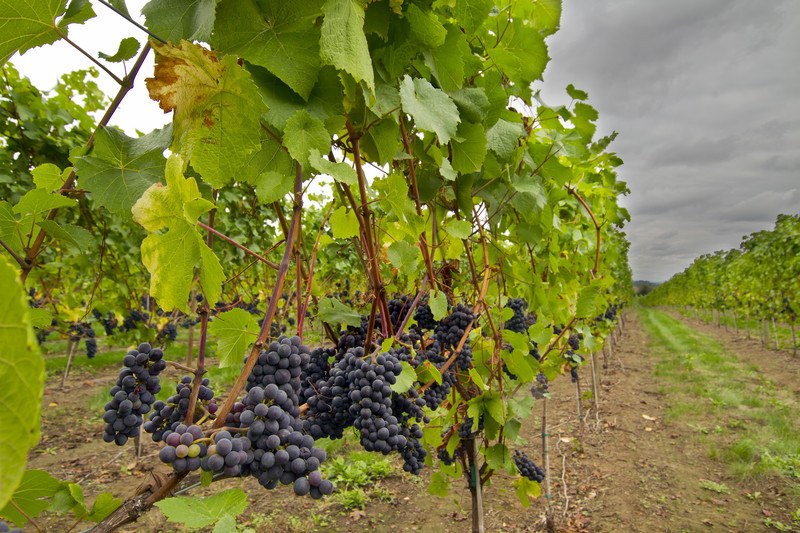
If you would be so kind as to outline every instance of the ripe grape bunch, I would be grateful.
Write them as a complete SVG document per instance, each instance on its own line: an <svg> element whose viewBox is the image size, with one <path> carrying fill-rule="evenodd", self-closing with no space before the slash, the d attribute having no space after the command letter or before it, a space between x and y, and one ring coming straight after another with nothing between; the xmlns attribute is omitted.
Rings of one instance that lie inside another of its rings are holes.
<svg viewBox="0 0 800 533"><path fill-rule="evenodd" d="M0 533L24 533L24 529L14 527L10 527L6 522L0 521Z"/></svg>
<svg viewBox="0 0 800 533"><path fill-rule="evenodd" d="M543 469L537 466L533 461L529 459L526 453L515 449L513 456L514 461L517 468L521 475L533 481L540 483L544 480L545 475Z"/></svg>
<svg viewBox="0 0 800 533"><path fill-rule="evenodd" d="M129 351L123 359L124 367L120 370L116 385L110 389L111 401L106 404L103 419L106 423L103 439L107 442L113 442L121 446L131 437L136 435L142 423L142 416L148 412L155 399L155 395L161 390L158 375L166 366L162 350L153 347L148 343L142 343L135 349Z"/></svg>
<svg viewBox="0 0 800 533"><path fill-rule="evenodd" d="M457 348L465 332L475 320L475 316L472 309L462 304L458 304L451 309L451 313L441 321L436 328L434 336L443 348L453 350ZM467 370L471 366L472 356L471 348L467 340L463 346L457 357L456 362L460 370Z"/></svg>
<svg viewBox="0 0 800 533"><path fill-rule="evenodd" d="M505 306L513 311L513 316L504 324L504 329L519 333L525 333L528 326L525 311L529 305L523 298L510 298L505 305Z"/></svg>

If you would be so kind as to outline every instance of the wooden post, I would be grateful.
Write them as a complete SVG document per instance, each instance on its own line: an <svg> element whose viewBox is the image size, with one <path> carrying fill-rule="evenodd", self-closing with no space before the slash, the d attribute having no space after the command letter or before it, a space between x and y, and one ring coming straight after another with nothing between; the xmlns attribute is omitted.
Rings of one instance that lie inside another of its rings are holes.
<svg viewBox="0 0 800 533"><path fill-rule="evenodd" d="M598 405L599 399L599 390L596 369L595 357L595 353L593 351L590 355L590 359L592 378L592 389L593 403L595 410L596 416L599 416L599 409Z"/></svg>
<svg viewBox="0 0 800 533"><path fill-rule="evenodd" d="M73 341L71 338L68 343L67 352L67 362L60 386L62 390L64 386L69 374L73 360L76 348L80 341Z"/></svg>
<svg viewBox="0 0 800 533"><path fill-rule="evenodd" d="M739 334L739 329L738 325L737 316L735 310L731 313L733 313L733 318L734 328L737 335Z"/></svg>
<svg viewBox="0 0 800 533"><path fill-rule="evenodd" d="M793 355L796 356L797 354L797 342L795 328L795 324L793 320L790 324L791 334L792 339Z"/></svg>
<svg viewBox="0 0 800 533"><path fill-rule="evenodd" d="M577 409L577 413L579 424L579 431L582 436L584 432L584 423L582 410L581 399L580 378L579 373L575 381L576 389Z"/></svg>
<svg viewBox="0 0 800 533"><path fill-rule="evenodd" d="M776 321L774 315L771 318L773 333L774 343L776 352L779 348L778 334Z"/></svg>
<svg viewBox="0 0 800 533"><path fill-rule="evenodd" d="M485 533L481 479L477 462L477 446L474 438L469 438L466 443L470 471L469 474L469 485L472 498L472 533Z"/></svg>
<svg viewBox="0 0 800 533"><path fill-rule="evenodd" d="M546 524L548 533L556 533L555 523L552 506L550 463L549 446L547 426L547 398L543 398L542 403L543 407L542 412L542 428L541 432L543 456L543 465L545 473L545 486Z"/></svg>

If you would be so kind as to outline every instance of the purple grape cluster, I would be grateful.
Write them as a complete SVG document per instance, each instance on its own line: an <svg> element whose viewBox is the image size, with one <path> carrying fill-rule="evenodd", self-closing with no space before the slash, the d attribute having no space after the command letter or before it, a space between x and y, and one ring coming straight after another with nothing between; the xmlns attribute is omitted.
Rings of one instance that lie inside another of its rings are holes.
<svg viewBox="0 0 800 533"><path fill-rule="evenodd" d="M137 434L142 423L142 416L148 413L160 388L158 375L166 366L162 350L153 347L148 343L142 343L137 348L128 352L123 360L124 367L121 369L115 386L110 389L111 401L106 404L103 419L106 425L103 437L104 441L124 445L127 440Z"/></svg>
<svg viewBox="0 0 800 533"><path fill-rule="evenodd" d="M513 454L513 458L516 466L521 475L533 481L540 483L544 480L545 475L543 470L534 463L533 461L529 459L525 452L520 452L519 450L515 450Z"/></svg>

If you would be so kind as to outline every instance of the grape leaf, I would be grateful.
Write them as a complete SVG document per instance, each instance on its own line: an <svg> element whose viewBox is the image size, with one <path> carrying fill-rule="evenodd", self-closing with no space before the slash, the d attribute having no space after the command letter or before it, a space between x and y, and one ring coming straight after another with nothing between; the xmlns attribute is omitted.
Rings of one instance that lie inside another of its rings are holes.
<svg viewBox="0 0 800 533"><path fill-rule="evenodd" d="M593 317L598 310L596 307L596 300L599 294L599 286L595 284L585 286L581 290L576 305L576 310L575 312L576 318L588 318Z"/></svg>
<svg viewBox="0 0 800 533"><path fill-rule="evenodd" d="M170 42L177 43L184 39L190 41L208 41L211 35L215 20L216 0L151 0L141 10L146 19L146 25L148 29L160 38Z"/></svg>
<svg viewBox="0 0 800 533"><path fill-rule="evenodd" d="M229 489L204 498L195 497L174 497L165 499L155 504L170 522L180 523L192 529L207 527L220 521L227 516L235 517L242 513L247 505L247 495L240 489Z"/></svg>
<svg viewBox="0 0 800 533"><path fill-rule="evenodd" d="M488 49L488 54L500 70L510 78L524 87L529 91L529 84L540 78L549 60L547 49L543 36L533 28L527 27L521 19L515 19L509 23L507 28L504 32L503 38L497 46Z"/></svg>
<svg viewBox="0 0 800 533"><path fill-rule="evenodd" d="M256 196L261 203L268 204L277 201L284 197L292 189L295 177L291 174L268 171L260 175L255 181L256 191Z"/></svg>
<svg viewBox="0 0 800 533"><path fill-rule="evenodd" d="M358 179L355 169L349 164L345 162L332 162L322 156L314 147L310 152L309 162L312 168L321 173L329 175L338 181L354 186L358 184Z"/></svg>
<svg viewBox="0 0 800 533"><path fill-rule="evenodd" d="M32 48L57 41L61 37L56 30L55 20L66 12L66 0L0 0L0 65L4 64L17 50L22 54Z"/></svg>
<svg viewBox="0 0 800 533"><path fill-rule="evenodd" d="M371 58L363 29L365 17L363 3L358 0L327 0L322 8L325 16L321 27L320 48L320 54L322 61L348 73L358 82L363 81L374 92L375 84Z"/></svg>
<svg viewBox="0 0 800 533"><path fill-rule="evenodd" d="M158 55L153 77L145 80L151 98L158 101L164 112L174 111L173 125L174 129L173 151L179 151L212 187L219 188L230 182L235 172L247 162L251 153L260 148L261 131L259 117L266 109L259 93L248 71L238 65L236 57L230 55L218 61L215 53L183 40L179 46L153 44Z"/></svg>
<svg viewBox="0 0 800 533"><path fill-rule="evenodd" d="M524 477L520 477L514 480L513 484L516 489L516 493L523 507L527 507L530 506L530 499L539 497L541 494L541 486L536 482Z"/></svg>
<svg viewBox="0 0 800 533"><path fill-rule="evenodd" d="M0 285L3 289L3 297L0 301L0 345L3 349L0 353L0 399L0 427L4 429L0 433L0 509L4 506L22 478L29 449L38 443L40 435L40 410L44 384L44 363L37 343L34 337L27 298L17 270L8 261L4 254L0 259Z"/></svg>
<svg viewBox="0 0 800 533"><path fill-rule="evenodd" d="M397 241L390 244L387 250L387 255L391 264L403 274L409 276L413 275L417 270L417 264L420 259L420 250L414 245L404 241Z"/></svg>
<svg viewBox="0 0 800 533"><path fill-rule="evenodd" d="M397 374L397 379L395 383L390 386L391 390L397 393L402 394L408 391L413 385L417 378L416 370L406 361L401 362L402 370L398 376Z"/></svg>
<svg viewBox="0 0 800 533"><path fill-rule="evenodd" d="M464 122L459 125L458 130L458 137L462 140L451 143L452 151L452 165L453 169L460 173L465 173L476 172L480 170L483 164L487 150L487 139L485 131L482 125Z"/></svg>
<svg viewBox="0 0 800 533"><path fill-rule="evenodd" d="M287 120L284 130L284 144L292 157L304 166L309 166L309 157L315 149L317 154L326 153L330 150L331 139L322 121L311 116L304 108L296 112L292 117Z"/></svg>
<svg viewBox="0 0 800 533"><path fill-rule="evenodd" d="M351 211L349 211L343 206L334 210L329 219L329 224L332 230L334 239L347 239L359 236L359 225L356 215Z"/></svg>
<svg viewBox="0 0 800 533"><path fill-rule="evenodd" d="M45 163L34 168L31 172L36 187L50 191L54 191L60 188L64 182L61 169L57 166L49 163Z"/></svg>
<svg viewBox="0 0 800 533"><path fill-rule="evenodd" d="M487 138L488 148L498 155L501 160L508 161L519 144L519 139L525 132L521 124L501 119L492 126L487 133Z"/></svg>
<svg viewBox="0 0 800 533"><path fill-rule="evenodd" d="M435 13L431 11L426 12L422 10L415 4L409 3L405 14L411 29L411 37L423 48L431 49L439 47L445 42L447 31L438 19Z"/></svg>
<svg viewBox="0 0 800 533"><path fill-rule="evenodd" d="M320 64L320 30L315 21L321 13L319 0L305 0L301 2L286 2L282 0L223 0L218 4L212 44L217 50L243 57L247 61L266 68L281 80L306 101L315 84Z"/></svg>
<svg viewBox="0 0 800 533"><path fill-rule="evenodd" d="M437 291L429 297L429 306L435 320L442 320L447 314L447 299L446 294L442 291Z"/></svg>
<svg viewBox="0 0 800 533"><path fill-rule="evenodd" d="M425 53L425 63L436 78L441 88L446 91L454 91L460 89L464 81L465 65L464 60L471 52L469 46L459 28L453 26L449 26L444 44Z"/></svg>
<svg viewBox="0 0 800 533"><path fill-rule="evenodd" d="M112 55L109 55L102 52L98 52L98 57L107 61L116 63L117 62L121 62L132 58L136 54L139 49L140 44L138 40L132 37L126 37L120 41L117 52Z"/></svg>
<svg viewBox="0 0 800 533"><path fill-rule="evenodd" d="M361 326L361 315L335 298L327 297L319 299L318 310L319 318L323 321L332 324L339 324L343 323L350 326L357 327Z"/></svg>
<svg viewBox="0 0 800 533"><path fill-rule="evenodd" d="M494 0L472 0L468 1L455 3L454 13L457 20L468 33L473 33L482 25L484 20L488 17L494 5Z"/></svg>
<svg viewBox="0 0 800 533"><path fill-rule="evenodd" d="M159 184L152 185L132 207L133 219L150 232L141 245L142 261L151 275L150 292L165 310L176 308L188 313L188 298L196 266L199 270L200 284L206 299L216 302L221 292L221 285L224 280L224 273L218 259L208 247L195 226L198 217L213 208L213 204L200 196L197 184L193 178L184 178L182 174L183 160L177 155L172 155L166 165L166 186ZM166 232L154 233L167 228Z"/></svg>
<svg viewBox="0 0 800 533"><path fill-rule="evenodd" d="M88 154L74 159L80 186L92 193L95 202L116 214L127 215L133 205L150 186L158 182L164 174L166 160L162 152L169 146L172 132L171 125L138 138L130 138L117 127L104 127L98 131L92 151Z"/></svg>
<svg viewBox="0 0 800 533"><path fill-rule="evenodd" d="M17 214L37 214L57 208L77 206L77 201L45 190L37 188L28 191L13 208L13 212Z"/></svg>
<svg viewBox="0 0 800 533"><path fill-rule="evenodd" d="M441 143L447 143L451 138L456 136L457 126L460 121L458 110L452 99L445 93L439 89L435 88L425 79L413 78L405 75L400 87L401 100L404 111L413 117L417 128L435 133Z"/></svg>
<svg viewBox="0 0 800 533"><path fill-rule="evenodd" d="M4 484L0 486L0 494L8 490L10 497L0 497L0 505L6 505L0 508L0 515L20 526L28 522L26 515L30 517L36 517L51 505L51 499L60 491L65 488L65 484L42 470L26 470L21 476L21 481L12 485ZM0 464L0 472L6 466L5 462ZM22 451L21 447L17 447L17 451ZM25 512L24 516L17 508ZM14 401L20 401L19 397Z"/></svg>
<svg viewBox="0 0 800 533"><path fill-rule="evenodd" d="M62 240L75 246L80 250L85 251L96 243L93 235L87 230L79 226L65 223L61 225L53 220L43 220L36 222L38 226L47 232L52 238Z"/></svg>
<svg viewBox="0 0 800 533"><path fill-rule="evenodd" d="M220 314L209 324L209 333L217 338L217 355L220 361L219 367L239 366L247 348L257 337L260 329L257 321L253 315L242 309L233 309Z"/></svg>

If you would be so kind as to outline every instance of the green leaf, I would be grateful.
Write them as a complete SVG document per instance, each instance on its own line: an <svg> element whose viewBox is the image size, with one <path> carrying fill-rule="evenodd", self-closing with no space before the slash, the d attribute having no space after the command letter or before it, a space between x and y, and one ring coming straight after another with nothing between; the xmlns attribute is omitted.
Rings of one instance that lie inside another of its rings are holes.
<svg viewBox="0 0 800 533"><path fill-rule="evenodd" d="M489 57L506 76L526 89L533 81L540 79L549 59L543 36L533 28L527 27L522 19L514 19L504 32L503 38L497 46L487 50Z"/></svg>
<svg viewBox="0 0 800 533"><path fill-rule="evenodd" d="M451 219L447 223L445 227L447 233L452 236L459 239L465 239L469 238L473 230L471 223L466 220Z"/></svg>
<svg viewBox="0 0 800 533"><path fill-rule="evenodd" d="M429 67L443 91L454 91L460 89L464 83L465 67L464 58L469 56L471 52L468 44L459 28L448 25L447 36L444 44L425 53L425 64Z"/></svg>
<svg viewBox="0 0 800 533"><path fill-rule="evenodd" d="M29 308L30 319L32 327L41 328L45 328L50 327L52 319L52 315L47 309L41 308Z"/></svg>
<svg viewBox="0 0 800 533"><path fill-rule="evenodd" d="M101 522L121 505L123 501L119 498L115 498L110 492L104 492L97 496L92 506L89 514L86 518L93 522Z"/></svg>
<svg viewBox="0 0 800 533"><path fill-rule="evenodd" d="M402 370L398 376L396 382L390 386L391 390L397 393L402 394L411 389L417 378L416 370L407 362L401 362Z"/></svg>
<svg viewBox="0 0 800 533"><path fill-rule="evenodd" d="M449 93L455 104L465 120L474 123L482 123L486 118L491 106L485 90L481 87L472 87L454 91Z"/></svg>
<svg viewBox="0 0 800 533"><path fill-rule="evenodd" d="M427 383L433 380L436 384L441 385L443 379L440 370L429 361L426 360L416 368L416 372L417 378L420 383Z"/></svg>
<svg viewBox="0 0 800 533"><path fill-rule="evenodd" d="M445 41L447 35L447 31L438 19L435 13L431 11L424 12L415 4L409 3L405 15L410 25L412 39L418 43L422 48L432 49L441 46Z"/></svg>
<svg viewBox="0 0 800 533"><path fill-rule="evenodd" d="M108 4L109 3L119 11L130 18L130 14L127 7L125 0L108 0Z"/></svg>
<svg viewBox="0 0 800 533"><path fill-rule="evenodd" d="M49 163L45 163L33 169L31 172L36 187L50 192L55 191L61 187L64 182L61 169L55 165Z"/></svg>
<svg viewBox="0 0 800 533"><path fill-rule="evenodd" d="M287 173L280 173L272 171L267 171L262 174L255 180L256 194L259 201L264 204L269 204L279 200L292 190L295 177Z"/></svg>
<svg viewBox="0 0 800 533"><path fill-rule="evenodd" d="M29 49L54 42L60 38L56 28L55 20L65 12L66 6L66 0L0 0L0 65L4 64L17 50L23 55Z"/></svg>
<svg viewBox="0 0 800 533"><path fill-rule="evenodd" d="M576 318L590 318L594 316L598 310L597 308L596 301L599 294L599 286L595 284L591 284L582 288L578 297L575 314L576 314Z"/></svg>
<svg viewBox="0 0 800 533"><path fill-rule="evenodd" d="M216 523L226 517L235 517L242 513L247 505L247 495L240 489L229 489L205 498L193 497L173 497L154 503L162 512L170 522L180 523L192 529L206 527Z"/></svg>
<svg viewBox="0 0 800 533"><path fill-rule="evenodd" d="M224 280L224 273L218 259L208 247L196 227L197 217L213 208L213 204L201 197L194 178L184 178L182 174L182 158L173 154L168 161L166 169L166 186L159 184L152 185L132 207L133 219L150 232L156 232L168 227L163 233L150 233L141 244L142 262L151 274L150 293L158 300L161 307L166 310L179 309L188 313L188 300L195 269L198 268L201 288L208 301L217 301L221 291L221 285Z"/></svg>
<svg viewBox="0 0 800 533"><path fill-rule="evenodd" d="M486 391L481 397L486 412L501 426L505 423L505 420L502 397L497 392L491 391Z"/></svg>
<svg viewBox="0 0 800 533"><path fill-rule="evenodd" d="M359 224L356 215L351 211L349 211L343 206L334 210L329 219L329 224L332 230L335 239L347 239L359 236Z"/></svg>
<svg viewBox="0 0 800 533"><path fill-rule="evenodd" d="M331 138L326 129L324 123L320 120L311 116L304 108L296 112L292 117L287 120L284 131L284 144L292 158L299 162L305 167L309 166L308 160L314 149L319 154L327 153L330 149Z"/></svg>
<svg viewBox="0 0 800 533"><path fill-rule="evenodd" d="M523 126L521 124L501 119L491 127L487 133L488 148L494 152L502 161L508 161L511 157L514 151L519 145L519 138L525 134Z"/></svg>
<svg viewBox="0 0 800 533"><path fill-rule="evenodd" d="M102 52L98 52L98 57L107 61L115 63L124 61L132 58L137 52L139 50L140 44L137 39L130 37L126 37L120 41L117 52L112 55L109 55Z"/></svg>
<svg viewBox="0 0 800 533"><path fill-rule="evenodd" d="M400 93L403 110L413 117L417 128L435 133L440 143L446 143L456 136L457 126L460 121L458 110L452 99L445 93L439 89L433 87L427 80L418 78L413 79L406 74L400 86Z"/></svg>
<svg viewBox="0 0 800 533"><path fill-rule="evenodd" d="M310 150L309 162L312 168L321 173L326 174L332 177L336 180L355 187L358 183L358 178L355 169L349 164L345 162L332 162L323 156L315 149Z"/></svg>
<svg viewBox="0 0 800 533"><path fill-rule="evenodd" d="M323 321L332 324L344 324L355 327L361 326L361 315L335 298L328 297L319 299L318 310L319 318Z"/></svg>
<svg viewBox="0 0 800 533"><path fill-rule="evenodd" d="M63 196L59 194L49 192L46 190L37 188L29 191L25 194L13 208L13 212L17 214L37 214L54 209L77 206L77 201Z"/></svg>
<svg viewBox="0 0 800 533"><path fill-rule="evenodd" d="M455 2L454 13L457 20L462 27L469 33L473 33L482 25L484 20L488 17L494 6L494 0L469 0L471 1Z"/></svg>
<svg viewBox="0 0 800 533"><path fill-rule="evenodd" d="M304 99L308 99L310 93L316 82L320 63L320 29L315 22L321 13L319 0L308 0L293 3L282 0L223 0L218 4L212 44L216 50L240 56L252 63L266 68Z"/></svg>
<svg viewBox="0 0 800 533"><path fill-rule="evenodd" d="M530 499L538 498L541 494L541 488L539 483L522 476L514 480L513 485L516 489L516 493L523 507L527 507L530 506Z"/></svg>
<svg viewBox="0 0 800 533"><path fill-rule="evenodd" d="M160 181L163 176L166 162L162 152L170 145L172 128L168 126L138 138L130 138L117 127L104 127L97 132L92 153L74 159L80 186L91 192L97 205L104 206L115 214L127 215L133 205L150 186Z"/></svg>
<svg viewBox="0 0 800 533"><path fill-rule="evenodd" d="M364 81L369 88L374 92L375 86L372 64L367 42L363 29L365 16L363 3L358 0L327 0L322 8L325 16L321 27L320 46L320 56L323 62L331 65L350 74L357 82Z"/></svg>
<svg viewBox="0 0 800 533"><path fill-rule="evenodd" d="M447 314L448 305L446 294L442 291L435 291L429 298L429 306L433 315L434 319L438 321L443 319Z"/></svg>
<svg viewBox="0 0 800 533"><path fill-rule="evenodd" d="M463 122L458 128L458 136L461 140L452 142L452 166L458 172L463 174L479 171L482 167L487 151L487 138L486 133L482 125Z"/></svg>
<svg viewBox="0 0 800 533"><path fill-rule="evenodd" d="M239 65L236 57L230 56L217 60L216 54L201 46L182 41L179 46L153 44L157 59L153 77L145 80L151 98L158 101L162 111L174 111L172 151L181 154L212 188L220 188L230 182L239 169L249 161L250 155L261 147L261 128L259 118L266 108L250 73Z"/></svg>
<svg viewBox="0 0 800 533"><path fill-rule="evenodd" d="M588 99L589 96L587 92L579 89L575 88L573 84L569 84L566 88L566 92L572 99L582 101Z"/></svg>
<svg viewBox="0 0 800 533"><path fill-rule="evenodd" d="M485 449L484 456L489 467L493 470L499 470L504 469L513 465L511 454L506 446L502 443L498 443Z"/></svg>
<svg viewBox="0 0 800 533"><path fill-rule="evenodd" d="M397 268L404 275L410 276L417 272L417 264L420 259L420 251L416 246L404 241L395 241L387 248L387 255L391 264Z"/></svg>
<svg viewBox="0 0 800 533"><path fill-rule="evenodd" d="M253 315L242 309L232 309L219 315L209 324L209 333L217 338L217 355L220 361L219 367L240 366L248 346L257 339L260 328L257 321Z"/></svg>
<svg viewBox="0 0 800 533"><path fill-rule="evenodd" d="M0 515L20 526L28 522L28 518L17 510L17 507L33 519L50 506L50 499L65 487L64 483L58 480L43 470L27 470L20 474L21 482L16 482L12 485L5 483L6 479L0 478L4 482L0 487L0 495L8 491L8 496L0 497L0 506L9 503L0 509ZM4 472L7 463L3 462L0 466L0 473ZM0 438L2 440L6 435L6 431ZM0 453L1 458L5 453ZM20 401L18 396L16 401ZM9 500L13 501L13 506Z"/></svg>
<svg viewBox="0 0 800 533"><path fill-rule="evenodd" d="M87 230L81 227L70 224L60 224L52 220L41 220L36 224L48 233L52 238L72 244L81 251L86 250L95 244L94 236Z"/></svg>
<svg viewBox="0 0 800 533"><path fill-rule="evenodd" d="M162 39L170 42L177 43L183 39L190 41L202 41L207 42L211 35L215 20L216 0L151 0L141 10L146 19L146 25L149 30Z"/></svg>
<svg viewBox="0 0 800 533"><path fill-rule="evenodd" d="M218 520L214 526L212 533L237 533L239 530L236 525L236 521L234 517L229 514L225 514Z"/></svg>
<svg viewBox="0 0 800 533"><path fill-rule="evenodd" d="M3 289L3 297L0 301L0 344L3 348L0 355L0 406L4 406L0 411L0 495L0 509L4 506L23 477L29 449L38 443L40 435L40 410L44 385L44 363L34 336L26 294L17 270L8 261L7 256L1 255L0 260L0 285Z"/></svg>

